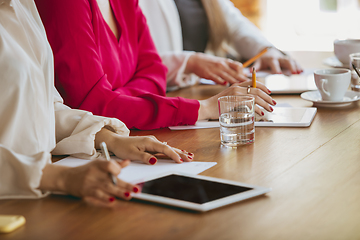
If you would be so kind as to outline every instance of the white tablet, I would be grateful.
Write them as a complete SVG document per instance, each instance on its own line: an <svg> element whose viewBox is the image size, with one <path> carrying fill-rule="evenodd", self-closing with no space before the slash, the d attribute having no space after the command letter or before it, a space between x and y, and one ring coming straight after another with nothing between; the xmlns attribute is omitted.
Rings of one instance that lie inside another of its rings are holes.
<svg viewBox="0 0 360 240"><path fill-rule="evenodd" d="M258 127L306 127L310 126L317 112L317 108L313 107L306 108L304 107L273 107L274 111L272 112L263 111L265 115L261 116L257 114L255 120L255 126ZM195 123L195 125L174 126L168 127L172 130L182 130L197 129L212 128L216 128L220 127L219 120L200 120Z"/></svg>
<svg viewBox="0 0 360 240"><path fill-rule="evenodd" d="M243 183L216 178L197 175L184 174L184 173L169 172L167 173L148 178L136 183L142 188L141 193L132 194L133 198L153 202L202 212L207 211L240 201L264 194L270 191L270 188L256 186Z"/></svg>
<svg viewBox="0 0 360 240"><path fill-rule="evenodd" d="M303 73L299 74L285 75L287 74L272 74L265 77L263 79L259 78L259 81L265 84L266 87L271 90L272 94L299 94L308 91L317 90L314 79L314 75L313 73L315 69L305 69Z"/></svg>
<svg viewBox="0 0 360 240"><path fill-rule="evenodd" d="M274 111L270 113L270 112L263 111L265 115L261 116L257 115L255 125L257 127L266 127L270 126L277 127L309 127L312 122L317 112L317 108L312 107L308 108L303 108L281 107L273 107Z"/></svg>

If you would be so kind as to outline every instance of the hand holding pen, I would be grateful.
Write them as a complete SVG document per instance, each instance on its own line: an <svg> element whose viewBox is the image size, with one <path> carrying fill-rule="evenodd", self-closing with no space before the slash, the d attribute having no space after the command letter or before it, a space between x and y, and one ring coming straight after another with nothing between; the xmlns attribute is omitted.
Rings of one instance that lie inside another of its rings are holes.
<svg viewBox="0 0 360 240"><path fill-rule="evenodd" d="M102 154L104 155L106 160L109 161L110 161L110 155L108 151L107 146L105 142L101 142L100 145L101 151L102 149ZM115 176L110 173L109 174L110 176L114 185L116 186L117 184L117 180L116 176Z"/></svg>

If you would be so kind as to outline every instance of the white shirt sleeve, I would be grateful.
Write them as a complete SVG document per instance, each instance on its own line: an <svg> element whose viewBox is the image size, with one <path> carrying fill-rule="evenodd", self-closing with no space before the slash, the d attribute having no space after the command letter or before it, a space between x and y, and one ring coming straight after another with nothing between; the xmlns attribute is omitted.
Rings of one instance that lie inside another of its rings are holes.
<svg viewBox="0 0 360 240"><path fill-rule="evenodd" d="M123 122L117 119L98 116L93 115L89 112L81 110L72 109L62 103L62 100L55 89L55 102L54 100L55 112L56 146L52 153L55 155L71 155L82 158L92 159L98 157L94 144L95 140L95 134L101 130L104 126L108 126L118 134L128 136L130 132Z"/></svg>
<svg viewBox="0 0 360 240"><path fill-rule="evenodd" d="M37 198L45 196L49 193L47 192L41 192L38 188L42 175L42 169L51 162L51 153L44 151L29 155L21 154L15 152L8 147L0 144L0 199L17 198Z"/></svg>
<svg viewBox="0 0 360 240"><path fill-rule="evenodd" d="M233 4L230 0L218 0L221 7L223 11L230 33L230 45L233 46L242 59L248 59L254 56L267 46L273 46L263 35L261 32L254 24L241 14L241 13Z"/></svg>

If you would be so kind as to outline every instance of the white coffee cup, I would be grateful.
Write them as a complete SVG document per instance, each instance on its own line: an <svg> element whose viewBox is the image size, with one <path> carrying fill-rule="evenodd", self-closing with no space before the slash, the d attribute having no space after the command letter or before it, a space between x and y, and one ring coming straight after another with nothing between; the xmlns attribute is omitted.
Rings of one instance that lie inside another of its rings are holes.
<svg viewBox="0 0 360 240"><path fill-rule="evenodd" d="M321 95L323 101L334 101L339 102L343 101L343 98L350 84L351 76L351 71L347 69L321 69L314 72L315 83Z"/></svg>

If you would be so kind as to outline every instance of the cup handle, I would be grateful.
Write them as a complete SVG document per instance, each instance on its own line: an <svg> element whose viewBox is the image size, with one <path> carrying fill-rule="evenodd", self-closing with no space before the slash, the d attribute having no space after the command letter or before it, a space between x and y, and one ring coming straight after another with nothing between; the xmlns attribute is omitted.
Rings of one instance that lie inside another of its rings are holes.
<svg viewBox="0 0 360 240"><path fill-rule="evenodd" d="M320 86L321 86L320 90L326 95L329 97L330 97L330 94L327 90L326 92L324 85L325 87L325 83L326 85L328 81L326 80L328 79L321 79L320 82L321 82Z"/></svg>

